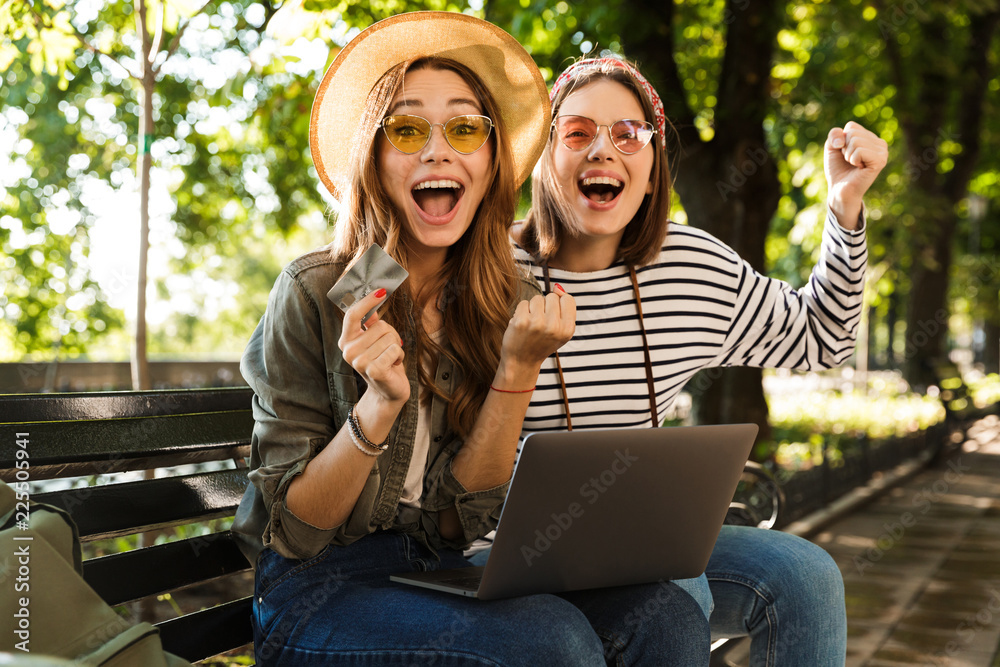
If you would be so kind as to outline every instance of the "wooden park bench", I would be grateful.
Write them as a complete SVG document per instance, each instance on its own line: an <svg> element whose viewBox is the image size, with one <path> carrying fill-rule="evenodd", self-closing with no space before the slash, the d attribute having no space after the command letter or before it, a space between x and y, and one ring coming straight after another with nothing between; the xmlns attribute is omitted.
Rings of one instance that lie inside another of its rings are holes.
<svg viewBox="0 0 1000 667"><path fill-rule="evenodd" d="M0 423L5 444L0 450L0 480L17 481L15 433L26 433L30 482L102 475L97 485L40 493L33 484L32 499L66 509L77 524L83 542L140 534L233 516L248 483L246 463L253 424L250 388L239 388L120 392L0 395ZM228 531L91 558L83 563L85 581L110 605L119 605L173 592L251 569ZM193 662L252 643L252 585L242 582L238 591L220 604L157 623L164 649ZM772 527L778 515L780 490L759 466L749 463L727 522ZM215 464L216 470L204 472L176 471L175 467L189 464ZM157 469L157 478L120 481L124 476Z"/></svg>
<svg viewBox="0 0 1000 667"><path fill-rule="evenodd" d="M112 479L131 472L210 462L230 462L227 469L113 483L42 493L32 492L32 499L66 509L76 522L83 542L126 536L233 516L248 482L246 464L253 425L249 387L221 389L82 393L0 395L0 413L4 442L0 452L0 478L8 482L16 481L14 433L26 433L30 482L107 474ZM111 606L160 595L251 568L228 531L84 560L84 579ZM229 601L157 624L165 650L193 662L251 643L251 586Z"/></svg>

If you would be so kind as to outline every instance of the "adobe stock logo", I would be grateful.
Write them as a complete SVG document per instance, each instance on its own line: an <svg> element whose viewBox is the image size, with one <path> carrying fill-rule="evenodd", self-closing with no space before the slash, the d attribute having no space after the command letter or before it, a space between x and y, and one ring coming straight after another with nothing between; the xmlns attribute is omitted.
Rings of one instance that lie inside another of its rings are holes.
<svg viewBox="0 0 1000 667"><path fill-rule="evenodd" d="M584 515L586 509L581 502L571 502L565 512L551 514L552 522L543 529L536 529L534 545L521 545L521 553L530 568L534 559L550 549L553 543L557 541L571 528L575 521ZM617 452L609 467L596 476L591 478L580 487L579 494L590 505L595 504L639 458L630 454L627 448Z"/></svg>

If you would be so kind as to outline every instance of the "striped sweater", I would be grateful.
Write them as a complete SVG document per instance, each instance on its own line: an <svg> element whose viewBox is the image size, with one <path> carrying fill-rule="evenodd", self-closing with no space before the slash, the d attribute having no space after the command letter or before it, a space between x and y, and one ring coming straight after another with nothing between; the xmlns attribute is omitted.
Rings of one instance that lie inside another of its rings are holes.
<svg viewBox="0 0 1000 667"><path fill-rule="evenodd" d="M864 227L854 232L842 229L828 208L820 258L806 286L796 292L789 284L758 274L730 248L706 232L690 226L671 224L659 257L649 265L636 269L652 363L659 422L691 376L703 368L726 366L780 367L807 370L835 367L851 357L860 316L867 255ZM559 351L569 398L574 428L614 428L651 426L650 402L639 322L627 266L618 261L607 269L582 274L550 268L551 281L560 283L577 301L576 334ZM524 423L523 433L566 429L566 420L554 355L543 364ZM516 259L544 285L542 270L523 249L516 248Z"/></svg>

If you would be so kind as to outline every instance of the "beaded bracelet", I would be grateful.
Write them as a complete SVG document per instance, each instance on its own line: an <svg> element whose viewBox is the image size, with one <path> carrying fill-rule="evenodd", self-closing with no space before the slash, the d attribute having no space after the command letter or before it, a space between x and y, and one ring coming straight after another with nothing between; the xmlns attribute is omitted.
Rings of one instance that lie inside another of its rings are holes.
<svg viewBox="0 0 1000 667"><path fill-rule="evenodd" d="M376 457L380 455L382 451L370 451L363 446L357 438L354 432L354 428L349 428L348 431L350 437L356 448L363 453L367 455L372 457Z"/></svg>
<svg viewBox="0 0 1000 667"><path fill-rule="evenodd" d="M350 410L347 417L349 428L349 434L353 442L358 449L369 456L377 456L384 452L388 447L389 438L380 444L374 443L367 438L362 430L357 418L355 405Z"/></svg>

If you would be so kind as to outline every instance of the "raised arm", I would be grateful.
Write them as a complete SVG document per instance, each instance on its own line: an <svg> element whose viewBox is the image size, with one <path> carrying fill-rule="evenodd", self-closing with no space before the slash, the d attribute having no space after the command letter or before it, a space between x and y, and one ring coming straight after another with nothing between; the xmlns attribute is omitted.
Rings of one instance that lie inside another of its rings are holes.
<svg viewBox="0 0 1000 667"><path fill-rule="evenodd" d="M863 229L853 232L840 227L832 211L828 210L823 233L822 252L806 286L797 291L785 282L763 276L734 254L737 294L727 335L720 354L712 365L731 366L779 367L806 370L834 367L843 363L852 353L861 312L867 252Z"/></svg>
<svg viewBox="0 0 1000 667"><path fill-rule="evenodd" d="M485 489L508 481L512 471L523 421L532 393L526 390L535 386L542 363L571 338L575 329L576 308L574 300L559 286L555 292L520 302L504 335L499 366L491 387L472 432L455 458L453 468L459 481L470 490Z"/></svg>
<svg viewBox="0 0 1000 667"><path fill-rule="evenodd" d="M744 261L736 259L737 298L729 331L722 352L716 360L717 365L740 365L793 368L805 370L837 366L849 358L853 350L861 313L867 253L863 214L862 197L886 164L887 147L885 142L852 120L843 128L831 129L825 147L825 168L828 185L828 213L824 225L821 256L804 288L796 292L788 284L759 275Z"/></svg>

